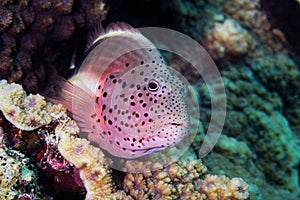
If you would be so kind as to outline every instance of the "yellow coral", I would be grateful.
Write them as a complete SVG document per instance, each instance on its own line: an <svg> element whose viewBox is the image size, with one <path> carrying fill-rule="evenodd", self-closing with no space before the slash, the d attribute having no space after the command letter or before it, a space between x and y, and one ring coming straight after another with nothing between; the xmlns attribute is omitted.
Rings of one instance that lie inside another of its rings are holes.
<svg viewBox="0 0 300 200"><path fill-rule="evenodd" d="M30 185L34 184L34 175L33 171L29 170L26 166L25 164L29 161L24 155L16 151L10 150L9 150L3 145L1 145L0 148L0 200L8 200L17 199L18 196L22 191L19 187L20 182L24 187L30 187ZM19 155L14 157L9 154L12 154Z"/></svg>
<svg viewBox="0 0 300 200"><path fill-rule="evenodd" d="M245 55L248 51L254 49L255 43L251 36L247 32L247 31L240 26L236 21L231 19L227 19L222 23L217 22L212 25L212 29L206 32L206 35L204 39L204 44L211 56L215 59L221 59L227 56L238 56Z"/></svg>
<svg viewBox="0 0 300 200"><path fill-rule="evenodd" d="M178 199L179 196L182 199L193 199L198 200L205 199L205 195L202 194L197 190L198 180L201 174L202 174L206 171L206 167L202 164L201 160L196 160L194 161L186 162L180 161L173 163L169 165L164 168L161 164L157 163L146 162L132 161L127 161L126 164L128 171L133 172L133 168L137 173L127 173L124 180L124 191L131 195L135 199L156 199L173 200Z"/></svg>
<svg viewBox="0 0 300 200"><path fill-rule="evenodd" d="M248 185L240 178L234 178L230 180L229 178L223 175L206 175L204 180L200 181L200 191L204 193L207 197L207 199L212 200L240 200L247 199L249 195L248 190Z"/></svg>
<svg viewBox="0 0 300 200"><path fill-rule="evenodd" d="M225 3L224 8L225 13L234 19L238 21L255 33L259 38L269 46L276 52L283 51L283 49L287 44L284 34L278 29L272 27L267 17L267 14L263 10L260 3L260 0L230 0Z"/></svg>
<svg viewBox="0 0 300 200"><path fill-rule="evenodd" d="M110 171L107 166L105 162L104 154L100 149L93 146L86 139L75 137L79 133L79 129L74 121L73 121L65 115L53 115L55 119L60 121L60 124L56 127L55 132L58 139L58 149L62 156L72 163L75 167L79 169L80 174L80 178L81 178L87 191L86 199L89 200L106 199L110 199L113 193L112 181Z"/></svg>
<svg viewBox="0 0 300 200"><path fill-rule="evenodd" d="M48 110L51 106L51 104L46 102L43 96L37 95L31 95L27 96L25 92L20 85L14 83L8 84L6 80L0 80L0 109L3 113L6 119L16 126L18 128L23 130L27 130L27 131L36 129L51 122L51 117L49 114Z"/></svg>

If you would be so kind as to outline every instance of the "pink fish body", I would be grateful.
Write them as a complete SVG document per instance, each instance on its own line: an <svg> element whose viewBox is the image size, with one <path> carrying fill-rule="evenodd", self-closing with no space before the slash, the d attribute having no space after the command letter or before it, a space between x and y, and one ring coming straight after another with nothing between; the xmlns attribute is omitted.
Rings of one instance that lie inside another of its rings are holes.
<svg viewBox="0 0 300 200"><path fill-rule="evenodd" d="M188 129L189 119L186 106L184 99L184 93L186 86L170 69L167 65L162 56L153 44L139 32L127 24L123 23L110 24L105 31L102 30L97 38L92 40L88 46L86 56L77 73L68 82L63 85L61 96L57 101L65 105L73 115L85 137L105 150L114 156L126 158L136 158L171 147L179 143L188 133Z"/></svg>

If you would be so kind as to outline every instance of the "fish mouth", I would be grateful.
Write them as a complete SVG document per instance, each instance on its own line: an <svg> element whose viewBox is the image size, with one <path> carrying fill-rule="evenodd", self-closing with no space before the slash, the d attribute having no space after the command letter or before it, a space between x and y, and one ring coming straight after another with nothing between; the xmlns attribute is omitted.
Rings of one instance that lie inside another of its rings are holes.
<svg viewBox="0 0 300 200"><path fill-rule="evenodd" d="M179 127L188 127L188 123L182 122L169 122L171 123L167 123L164 125L169 125Z"/></svg>

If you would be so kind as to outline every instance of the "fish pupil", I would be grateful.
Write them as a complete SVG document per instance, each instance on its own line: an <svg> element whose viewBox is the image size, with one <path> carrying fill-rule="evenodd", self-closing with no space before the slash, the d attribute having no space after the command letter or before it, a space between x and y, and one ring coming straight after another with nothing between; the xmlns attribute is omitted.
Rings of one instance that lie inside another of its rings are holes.
<svg viewBox="0 0 300 200"><path fill-rule="evenodd" d="M154 93L158 91L160 87L159 83L155 80L153 79L149 80L149 81L146 88L148 91L149 92L153 94Z"/></svg>
<svg viewBox="0 0 300 200"><path fill-rule="evenodd" d="M156 90L158 87L157 83L153 82L149 83L149 89L152 90Z"/></svg>

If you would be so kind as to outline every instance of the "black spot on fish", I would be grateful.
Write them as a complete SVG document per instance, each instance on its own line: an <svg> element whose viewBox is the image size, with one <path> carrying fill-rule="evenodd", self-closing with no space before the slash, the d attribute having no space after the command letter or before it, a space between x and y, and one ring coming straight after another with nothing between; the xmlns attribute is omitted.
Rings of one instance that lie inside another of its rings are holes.
<svg viewBox="0 0 300 200"><path fill-rule="evenodd" d="M91 118L95 118L96 117L96 113L95 113L91 115Z"/></svg>
<svg viewBox="0 0 300 200"><path fill-rule="evenodd" d="M96 100L97 105L99 102L99 97L97 95Z"/></svg>
<svg viewBox="0 0 300 200"><path fill-rule="evenodd" d="M144 63L144 61L140 61L142 62L139 64L143 65Z"/></svg>
<svg viewBox="0 0 300 200"><path fill-rule="evenodd" d="M126 86L127 85L126 82L123 82L122 86L123 90Z"/></svg>
<svg viewBox="0 0 300 200"><path fill-rule="evenodd" d="M129 65L129 63L126 63L125 66L128 67Z"/></svg>
<svg viewBox="0 0 300 200"><path fill-rule="evenodd" d="M136 85L132 83L130 86L130 88L132 88Z"/></svg>
<svg viewBox="0 0 300 200"><path fill-rule="evenodd" d="M130 104L131 106L135 106L135 102L131 102Z"/></svg>
<svg viewBox="0 0 300 200"><path fill-rule="evenodd" d="M107 95L107 92L104 92L103 95L104 99Z"/></svg>

